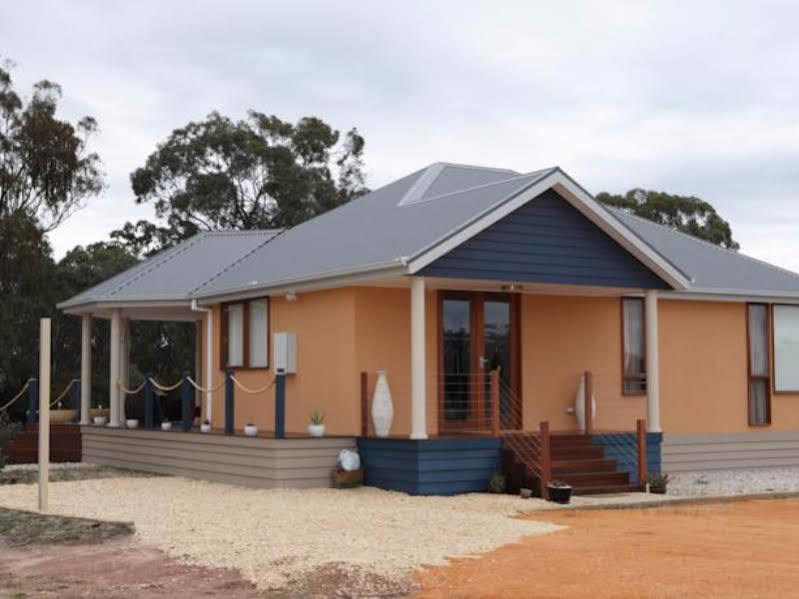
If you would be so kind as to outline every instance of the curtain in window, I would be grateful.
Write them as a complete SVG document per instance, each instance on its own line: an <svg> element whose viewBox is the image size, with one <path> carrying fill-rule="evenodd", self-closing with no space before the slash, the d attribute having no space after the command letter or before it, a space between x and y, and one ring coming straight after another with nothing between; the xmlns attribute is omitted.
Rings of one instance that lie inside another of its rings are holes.
<svg viewBox="0 0 799 599"><path fill-rule="evenodd" d="M228 338L227 343L227 365L232 366L243 366L243 304L232 304L227 306L227 334Z"/></svg>
<svg viewBox="0 0 799 599"><path fill-rule="evenodd" d="M767 307L764 305L750 305L748 313L749 329L750 369L750 374L754 376L768 376L768 347L767 334L768 326Z"/></svg>
<svg viewBox="0 0 799 599"><path fill-rule="evenodd" d="M778 305L773 307L774 313L774 352L775 390L779 392L794 392L799 390L799 306L785 305Z"/></svg>
<svg viewBox="0 0 799 599"><path fill-rule="evenodd" d="M624 370L626 374L641 374L645 372L643 316L643 302L638 300L624 300L623 308L624 320L623 326L624 336L624 360L625 358Z"/></svg>
<svg viewBox="0 0 799 599"><path fill-rule="evenodd" d="M266 300L258 300L249 302L249 367L266 367L268 364L268 310Z"/></svg>

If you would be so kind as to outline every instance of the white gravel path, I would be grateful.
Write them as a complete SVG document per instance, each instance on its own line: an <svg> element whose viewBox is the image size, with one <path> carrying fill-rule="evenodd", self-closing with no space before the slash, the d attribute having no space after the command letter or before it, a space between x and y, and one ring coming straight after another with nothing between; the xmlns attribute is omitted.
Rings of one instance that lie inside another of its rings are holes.
<svg viewBox="0 0 799 599"><path fill-rule="evenodd" d="M799 467L782 467L778 468L766 468L731 470L701 471L675 473L671 474L667 489L668 495L679 496L725 496L747 494L777 492L799 492Z"/></svg>
<svg viewBox="0 0 799 599"><path fill-rule="evenodd" d="M323 489L301 490L259 490L175 477L157 478L119 478L61 482L50 485L50 509L52 513L108 520L134 521L139 539L187 561L207 566L236 568L261 588L275 588L310 569L332 562L354 565L390 578L400 577L425 564L444 564L447 557L483 553L524 536L548 533L562 528L553 524L513 518L520 510L531 509L530 501L507 495L472 494L453 497L416 497L369 488L346 490ZM0 489L0 506L35 510L37 485L16 485Z"/></svg>

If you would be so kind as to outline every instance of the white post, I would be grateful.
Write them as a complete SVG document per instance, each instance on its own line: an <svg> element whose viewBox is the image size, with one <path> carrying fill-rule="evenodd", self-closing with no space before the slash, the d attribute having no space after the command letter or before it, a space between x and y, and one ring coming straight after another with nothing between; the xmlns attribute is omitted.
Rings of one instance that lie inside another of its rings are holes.
<svg viewBox="0 0 799 599"><path fill-rule="evenodd" d="M130 338L130 322L128 318L122 318L121 323L120 346L120 355L119 378L122 385L129 388ZM126 413L125 406L127 395L120 390L119 393L119 417L121 425L124 425L126 421Z"/></svg>
<svg viewBox="0 0 799 599"><path fill-rule="evenodd" d="M410 439L427 439L426 418L425 327L425 284L424 279L414 276L411 280L411 430Z"/></svg>
<svg viewBox="0 0 799 599"><path fill-rule="evenodd" d="M92 318L91 314L83 314L82 319L81 358L81 413L80 424L85 425L90 424L91 420L89 414L91 399L91 338Z"/></svg>
<svg viewBox="0 0 799 599"><path fill-rule="evenodd" d="M194 376L198 385L202 386L204 379L202 371L202 356L201 347L202 325L202 321L195 321L195 359ZM202 395L199 390L195 390L195 405L201 407L202 403Z"/></svg>
<svg viewBox="0 0 799 599"><path fill-rule="evenodd" d="M119 427L120 423L119 397L120 395L118 385L120 374L120 358L121 314L119 309L113 309L111 317L110 337L109 382L109 398L110 418L108 426L113 427Z"/></svg>
<svg viewBox="0 0 799 599"><path fill-rule="evenodd" d="M39 396L38 464L38 506L40 512L46 512L48 508L49 456L50 450L50 393L51 331L51 321L48 317L40 319Z"/></svg>
<svg viewBox="0 0 799 599"><path fill-rule="evenodd" d="M658 293L654 290L647 290L645 294L646 349L647 395L647 432L660 432L659 379L659 348L658 325Z"/></svg>

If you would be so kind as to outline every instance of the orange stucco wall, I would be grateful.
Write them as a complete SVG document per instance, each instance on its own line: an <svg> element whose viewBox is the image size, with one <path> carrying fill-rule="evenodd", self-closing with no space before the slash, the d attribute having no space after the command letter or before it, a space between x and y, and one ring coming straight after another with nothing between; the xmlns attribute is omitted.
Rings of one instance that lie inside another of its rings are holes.
<svg viewBox="0 0 799 599"><path fill-rule="evenodd" d="M522 387L525 428L537 428L540 420L548 420L553 430L572 430L576 428L576 417L566 412L567 407L573 406L581 373L588 369L593 375L596 404L596 414L594 425L597 430L634 430L636 420L645 416L645 396L623 396L621 378L621 321L619 298L524 295L521 302L522 356Z"/></svg>
<svg viewBox="0 0 799 599"><path fill-rule="evenodd" d="M305 432L309 412L317 408L326 412L327 434L357 435L360 431L360 372L369 372L369 393L371 398L378 369L386 370L396 412L391 434L403 436L410 433L410 290L399 288L354 287L300 294L294 303L277 296L270 299L270 336L281 331L297 333L298 373L287 378L287 431ZM633 430L636 419L646 416L646 396L623 396L621 380L621 320L619 297L586 297L524 295L521 299L521 352L524 428L535 429L541 420L548 420L553 430L574 430L577 419L565 410L573 405L581 371L592 371L597 403L596 430ZM732 433L753 430L799 430L799 395L773 395L771 427L750 427L747 420L745 303L659 301L659 325L661 372L661 424L665 433ZM438 309L435 292L429 291L426 304L427 433L437 435ZM274 390L253 396L236 391L236 428L251 420L264 430L273 429ZM236 377L247 387L261 387L272 379L273 370L237 370ZM223 380L224 372L219 367L219 306L214 308L214 385ZM221 428L224 423L224 388L213 394L213 425ZM202 337L204 366L206 339Z"/></svg>
<svg viewBox="0 0 799 599"><path fill-rule="evenodd" d="M659 304L659 321L661 376L661 422L663 430L670 433L727 433L799 430L799 395L771 395L772 425L764 427L750 427L748 423L746 322L746 304L740 303L672 301L661 300Z"/></svg>

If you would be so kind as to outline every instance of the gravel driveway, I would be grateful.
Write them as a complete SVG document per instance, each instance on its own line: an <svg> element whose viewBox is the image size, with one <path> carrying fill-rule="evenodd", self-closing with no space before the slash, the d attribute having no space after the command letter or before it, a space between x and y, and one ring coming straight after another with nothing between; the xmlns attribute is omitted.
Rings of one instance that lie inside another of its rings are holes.
<svg viewBox="0 0 799 599"><path fill-rule="evenodd" d="M477 494L448 497L416 497L369 488L346 490L323 489L303 490L259 490L173 477L157 478L119 478L61 482L50 485L50 509L52 513L107 520L134 521L138 538L186 561L203 566L237 568L260 588L279 588L316 569L331 564L351 566L389 578L400 579L418 566L446 564L446 557L480 554L527 536L548 533L562 527L544 522L512 518L529 504L514 496ZM36 508L36 485L18 485L2 488L0 506L32 509Z"/></svg>

